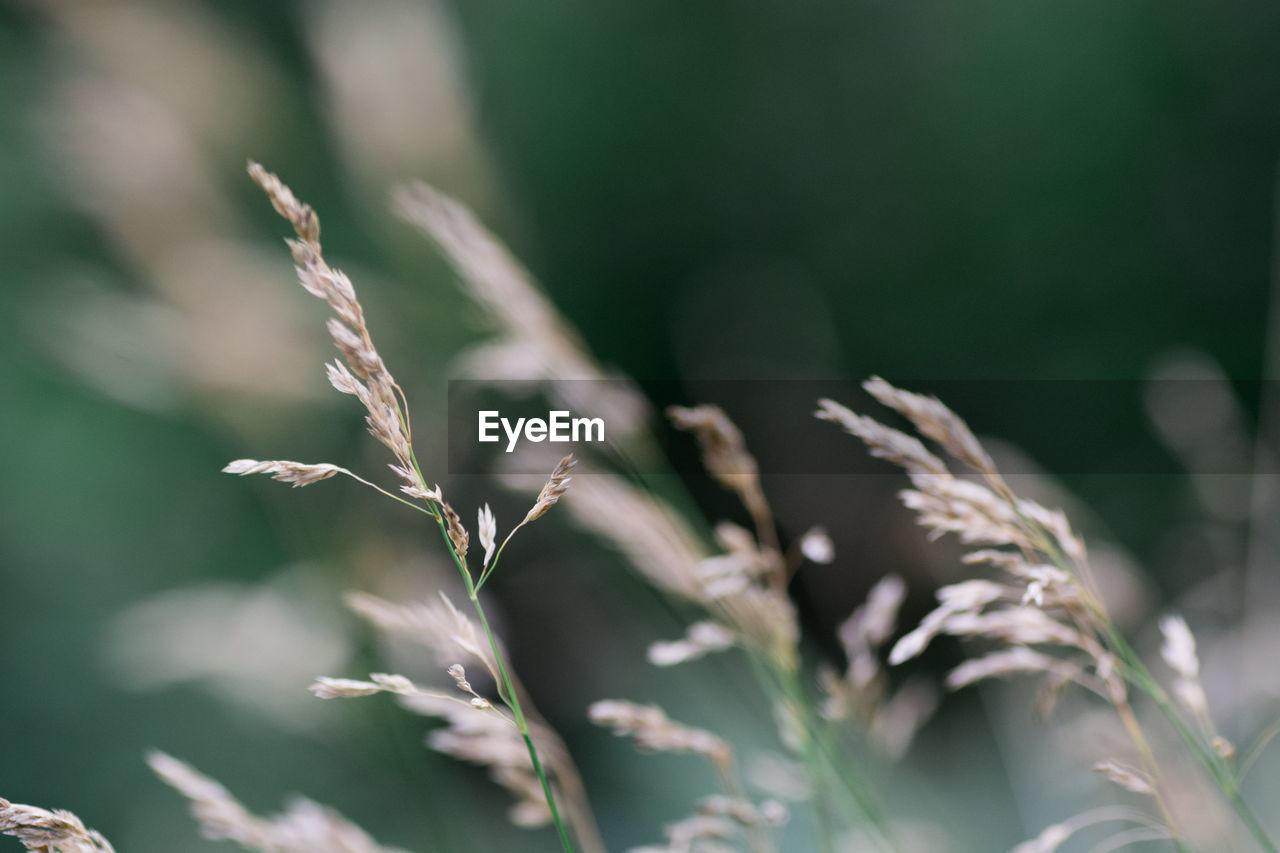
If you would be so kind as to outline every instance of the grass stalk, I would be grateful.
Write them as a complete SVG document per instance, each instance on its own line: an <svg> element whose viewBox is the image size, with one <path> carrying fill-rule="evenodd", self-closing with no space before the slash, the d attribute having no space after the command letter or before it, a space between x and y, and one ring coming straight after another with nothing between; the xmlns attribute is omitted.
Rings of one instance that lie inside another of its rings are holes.
<svg viewBox="0 0 1280 853"><path fill-rule="evenodd" d="M566 825L559 812L549 779L543 767L516 689L513 683L496 637L492 630L478 596L478 591L465 564L458 555L449 538L444 520L438 511L432 511L448 550L463 579L468 595L492 650L501 680L498 686L503 700L511 710L516 724L526 745L531 762L542 787L553 820L557 830L564 853L573 853L574 849Z"/></svg>
<svg viewBox="0 0 1280 853"><path fill-rule="evenodd" d="M492 630L478 595L478 589L463 559L459 556L449 535L444 518L434 503L429 503L429 512L435 520L445 545L457 568L464 583L467 593L490 645L501 681L498 687L501 697L511 710L516 724L525 743L532 765L541 785L548 807L557 830L564 853L575 853L566 824L559 812L551 784L540 759L517 691L511 678L495 634ZM415 456L412 461L420 479L422 475Z"/></svg>
<svg viewBox="0 0 1280 853"><path fill-rule="evenodd" d="M1268 853L1280 853L1257 817L1240 793L1239 780L1223 758L1206 745L1189 727L1140 657L1101 609L1097 615L1103 637L1120 662L1126 679L1151 699L1197 760L1209 774L1225 799L1262 849ZM1125 710L1117 705L1121 719L1157 783L1156 801L1174 836L1174 841L1180 850L1187 849L1180 840L1163 798L1159 793L1158 767L1151 749L1131 709L1125 704ZM1044 550L1063 570L1074 571L1074 567L1057 547Z"/></svg>

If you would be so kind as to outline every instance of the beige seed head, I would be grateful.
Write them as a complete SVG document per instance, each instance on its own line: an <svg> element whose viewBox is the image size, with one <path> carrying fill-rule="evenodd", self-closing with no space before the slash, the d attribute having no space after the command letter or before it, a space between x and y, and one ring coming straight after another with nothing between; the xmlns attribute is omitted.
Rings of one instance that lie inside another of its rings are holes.
<svg viewBox="0 0 1280 853"><path fill-rule="evenodd" d="M561 459L553 471L550 478L539 494L534 505L523 520L523 524L536 520L546 513L565 493L571 478L568 473L578 464L571 453Z"/></svg>
<svg viewBox="0 0 1280 853"><path fill-rule="evenodd" d="M353 285L345 274L330 267L323 258L319 241L319 221L313 209L299 201L279 179L256 163L249 163L249 173L267 194L274 208L292 224L299 239L286 240L292 253L299 282L311 294L326 301L337 315L326 322L336 347L344 357L349 369L336 365L326 367L330 382L340 392L356 396L367 410L367 422L370 433L393 453L399 463L395 468L405 482L401 488L413 497L422 497L425 487L413 468L408 424L398 386L375 348Z"/></svg>
<svg viewBox="0 0 1280 853"><path fill-rule="evenodd" d="M701 621L690 626L684 638L670 642L659 641L651 644L647 652L648 661L656 666L669 666L697 659L714 652L730 648L736 643L736 634L730 630L713 621Z"/></svg>
<svg viewBox="0 0 1280 853"><path fill-rule="evenodd" d="M163 753L153 752L147 758L149 765L159 777L189 800L191 809L208 839L233 841L248 849L278 853L316 853L320 851L341 851L345 853L404 853L396 849L381 847L366 833L334 810L300 797L293 800L284 813L266 818L254 816L220 784L186 764Z"/></svg>
<svg viewBox="0 0 1280 853"><path fill-rule="evenodd" d="M1054 853L1073 834L1071 827L1065 824L1055 824L1047 827L1035 838L1017 845L1010 853Z"/></svg>
<svg viewBox="0 0 1280 853"><path fill-rule="evenodd" d="M479 541L484 549L483 567L487 567L496 549L496 537L497 533L496 520L487 502L479 511L477 527Z"/></svg>
<svg viewBox="0 0 1280 853"><path fill-rule="evenodd" d="M308 689L321 699L346 698L354 698L372 695L381 692L382 688L375 683L358 680L341 678L319 677Z"/></svg>
<svg viewBox="0 0 1280 853"><path fill-rule="evenodd" d="M968 660L956 667L947 675L946 684L949 689L955 690L981 680L1031 673L1043 673L1048 674L1063 671L1063 667L1070 666L1059 659L1022 646L1013 647L993 652L981 657Z"/></svg>
<svg viewBox="0 0 1280 853"><path fill-rule="evenodd" d="M589 709L589 717L593 723L611 728L616 735L631 737L638 748L663 752L686 752L704 755L718 767L724 768L732 765L732 751L726 742L710 732L674 722L656 705L644 706L620 700L603 700L592 704Z"/></svg>
<svg viewBox="0 0 1280 853"><path fill-rule="evenodd" d="M375 673L370 676L371 681L365 681L341 678L319 677L308 689L321 699L344 698L357 698L383 692L412 696L422 692L408 677L396 674Z"/></svg>
<svg viewBox="0 0 1280 853"><path fill-rule="evenodd" d="M1180 615L1171 614L1163 617L1159 624L1164 640L1161 650L1161 655L1169 666L1181 677L1187 679L1197 679L1199 675L1199 664L1194 636L1186 622Z"/></svg>
<svg viewBox="0 0 1280 853"><path fill-rule="evenodd" d="M434 652L442 666L456 662L459 650L473 657L498 681L497 669L490 646L473 622L457 609L442 593L437 602L425 603L397 604L365 593L350 593L346 599L347 606L387 635L403 637L426 646Z"/></svg>
<svg viewBox="0 0 1280 853"><path fill-rule="evenodd" d="M709 473L731 490L741 492L747 484L758 478L758 467L756 461L748 452L741 432L721 408L713 405L701 405L693 407L672 406L667 409L667 415L678 429L694 432L702 451L704 464Z"/></svg>
<svg viewBox="0 0 1280 853"><path fill-rule="evenodd" d="M447 503L442 503L441 507L446 525L447 534L459 559L465 559L469 544L469 535L462 523L456 511Z"/></svg>
<svg viewBox="0 0 1280 853"><path fill-rule="evenodd" d="M909 419L919 432L941 445L949 454L985 475L998 478L995 465L964 421L936 398L900 390L878 377L873 377L862 384L865 390L883 404L898 411Z"/></svg>
<svg viewBox="0 0 1280 853"><path fill-rule="evenodd" d="M944 462L927 450L920 441L902 432L885 426L870 418L858 415L847 408L829 399L819 399L819 409L814 413L817 418L838 424L847 432L861 439L868 447L871 455L896 464L911 473L929 473L942 476L950 476Z"/></svg>
<svg viewBox="0 0 1280 853"><path fill-rule="evenodd" d="M802 537L800 541L800 550L804 557L814 563L824 565L832 563L835 558L835 549L834 544L826 530L820 526L809 529Z"/></svg>
<svg viewBox="0 0 1280 853"><path fill-rule="evenodd" d="M1155 790L1149 777L1143 772L1123 764L1112 761L1103 761L1095 764L1093 769L1107 777L1110 781L1127 790L1136 793L1154 796Z"/></svg>
<svg viewBox="0 0 1280 853"><path fill-rule="evenodd" d="M471 693L474 692L472 686L467 679L464 667L460 664L453 664L448 668L447 672L460 690Z"/></svg>
<svg viewBox="0 0 1280 853"><path fill-rule="evenodd" d="M87 829L79 818L70 812L59 810L48 811L37 807L12 803L0 797L0 833L17 838L27 849L41 853L115 853L108 841L94 830Z"/></svg>
<svg viewBox="0 0 1280 853"><path fill-rule="evenodd" d="M326 463L308 464L282 460L262 461L250 459L240 459L232 462L225 466L221 471L243 476L252 474L269 473L274 480L290 483L296 488L309 485L332 477L339 473L350 474L346 469Z"/></svg>
<svg viewBox="0 0 1280 853"><path fill-rule="evenodd" d="M276 211L292 224L299 237L309 243L319 245L320 228L318 220L313 209L308 205L299 201L292 192L275 174L268 171L257 162L249 161L247 169L249 175L266 193Z"/></svg>

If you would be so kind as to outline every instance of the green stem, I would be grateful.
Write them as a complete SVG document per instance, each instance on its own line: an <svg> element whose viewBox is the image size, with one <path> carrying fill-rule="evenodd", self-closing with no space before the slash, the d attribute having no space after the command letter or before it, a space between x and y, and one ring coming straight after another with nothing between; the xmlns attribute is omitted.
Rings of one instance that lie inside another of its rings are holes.
<svg viewBox="0 0 1280 853"><path fill-rule="evenodd" d="M567 828L559 813L551 785L539 758L530 729L516 690L508 671L496 637L490 626L478 596L478 591L467 567L454 548L442 515L433 503L431 509L447 548L459 571L482 628L489 641L501 682L498 686L503 699L511 710L516 724L525 743L534 770L540 782L551 815L558 832L564 853L574 853Z"/></svg>
<svg viewBox="0 0 1280 853"><path fill-rule="evenodd" d="M566 826L559 813L549 780L542 766L526 719L516 691L501 655L496 638L489 625L475 590L471 589L469 594L482 627L489 640L502 681L507 701L526 745L534 770L540 781L550 812L558 831L563 849L567 853L573 853L573 849Z"/></svg>
<svg viewBox="0 0 1280 853"><path fill-rule="evenodd" d="M1111 624L1107 623L1106 635L1123 662L1130 680L1150 697L1183 741L1210 774L1228 802L1259 845L1267 853L1280 853L1257 817L1240 793L1238 781L1223 758L1209 748L1191 730L1173 705L1168 696L1127 642Z"/></svg>
<svg viewBox="0 0 1280 853"><path fill-rule="evenodd" d="M518 530L523 526L523 522L512 530L499 546L496 551L493 558L489 564L482 572L478 580L476 581L475 588L477 592L482 589L484 585L497 566L501 558L507 544Z"/></svg>
<svg viewBox="0 0 1280 853"><path fill-rule="evenodd" d="M1272 739L1280 734L1280 721L1274 722L1255 739L1253 743L1245 752L1239 764L1237 775L1237 783L1242 783L1255 762L1262 754Z"/></svg>
<svg viewBox="0 0 1280 853"><path fill-rule="evenodd" d="M1162 688L1133 649L1104 612L1100 612L1097 619L1106 640L1122 663L1127 679L1150 697L1192 753L1210 774L1228 802L1265 853L1280 853L1262 825L1240 793L1238 779L1223 759L1190 730ZM1081 573L1074 570L1072 563L1053 542L1051 537L1045 537L1046 546L1041 548L1058 567L1078 577ZM1183 843L1175 838L1175 844L1185 850Z"/></svg>
<svg viewBox="0 0 1280 853"><path fill-rule="evenodd" d="M823 849L832 849L830 798L832 794L828 779L833 776L838 783L837 789L849 812L861 814L880 848L890 853L896 853L896 847L890 836L879 808L870 793L843 772L833 756L834 750L825 725L817 716L796 672L779 667L774 669L785 696L801 717L804 741L802 745L803 756L814 786L814 807L820 840L828 845Z"/></svg>

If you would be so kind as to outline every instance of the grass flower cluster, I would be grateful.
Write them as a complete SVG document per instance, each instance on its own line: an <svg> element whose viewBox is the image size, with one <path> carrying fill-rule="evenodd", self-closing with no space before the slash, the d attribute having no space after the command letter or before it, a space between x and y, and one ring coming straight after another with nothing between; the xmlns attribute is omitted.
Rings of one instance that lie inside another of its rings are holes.
<svg viewBox="0 0 1280 853"><path fill-rule="evenodd" d="M1159 620L1163 681L1134 649L1112 617L1088 549L1064 513L1018 495L964 421L939 401L872 378L863 388L912 430L896 429L825 398L815 414L861 440L872 455L903 468L910 484L900 498L933 538L952 534L964 545L965 578L937 589L937 605L904 634L898 626L908 587L899 574L885 574L837 630L842 666L809 662L789 585L805 565L838 562L831 537L818 525L785 542L747 439L721 409L710 405L671 408L667 417L698 444L707 474L740 504L747 527L724 520L707 529L637 482L568 455L555 463L527 513L505 532L488 503L460 511L420 468L406 396L377 349L352 280L325 260L317 214L272 173L253 163L248 171L295 234L287 241L301 286L333 311L326 326L340 357L325 367L332 388L360 403L370 435L389 452L390 485L328 462L238 459L223 469L235 475L263 474L298 488L345 476L419 512L455 568L467 600L390 601L367 592L350 592L347 605L381 634L413 642L433 656L445 686L424 685L395 672L318 674L310 689L319 699L354 699L390 693L406 710L440 721L427 740L431 748L482 768L514 798L508 818L519 827L551 829L562 851L606 851L582 777L565 742L538 711L490 617L484 594L515 534L560 504L574 523L627 558L644 579L691 617L682 635L652 642L647 661L666 668L733 651L741 652L785 750L762 775L725 734L680 722L654 704L613 697L592 703L584 715L643 750L707 762L719 784L661 831L661 840L634 853L773 853L798 849L787 832L800 823L819 853L967 849L891 798L894 765L939 705L941 692L928 676L895 674L941 638L957 638L972 652L944 678L951 691L1016 675L1039 679L1038 705L1045 714L1073 687L1113 712L1129 741L1127 751L1098 761L1094 769L1114 786L1117 801L1061 820L1015 848L1016 853L1048 853L1101 826L1119 827L1091 848L1098 853L1152 841L1189 851L1199 843L1181 808L1182 767L1189 757L1258 850L1277 850L1241 787L1267 733L1241 758L1214 721L1193 633L1179 614ZM436 242L500 332L463 362L487 376L543 380L549 394L624 427L624 441L645 443L644 400L626 383L577 381L607 378L578 336L539 293L527 273L462 205L419 184L397 193L397 210ZM265 853L394 853L330 808L297 798L277 817L256 817L218 783L171 756L156 752L147 759L157 775L186 798L205 835ZM0 801L0 831L36 851L112 851L111 845L72 814Z"/></svg>

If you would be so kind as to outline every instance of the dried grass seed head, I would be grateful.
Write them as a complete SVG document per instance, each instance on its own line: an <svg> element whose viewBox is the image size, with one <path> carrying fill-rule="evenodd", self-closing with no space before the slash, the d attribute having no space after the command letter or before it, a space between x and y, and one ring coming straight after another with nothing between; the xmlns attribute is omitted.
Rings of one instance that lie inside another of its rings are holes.
<svg viewBox="0 0 1280 853"><path fill-rule="evenodd" d="M252 179L264 190L278 214L290 222L298 236L309 243L319 246L320 228L318 218L310 206L298 200L288 186L283 183L275 174L270 172L257 162L249 161L247 170Z"/></svg>
<svg viewBox="0 0 1280 853"><path fill-rule="evenodd" d="M346 469L326 463L308 464L282 460L263 461L250 459L239 459L231 462L222 469L223 472L244 476L252 474L267 473L272 475L272 479L292 484L295 488L309 485L332 477L340 473L351 474Z"/></svg>
<svg viewBox="0 0 1280 853"><path fill-rule="evenodd" d="M702 451L704 465L710 474L729 490L741 493L752 489L758 481L758 465L747 449L741 432L718 405L700 405L693 407L672 406L667 409L667 416L678 429L693 432Z"/></svg>
<svg viewBox="0 0 1280 853"><path fill-rule="evenodd" d="M324 259L319 241L319 221L313 209L299 201L282 181L256 163L250 163L249 173L267 194L275 209L292 224L299 238L287 241L294 259L299 282L309 293L326 301L337 316L327 321L327 327L336 347L346 360L349 370L336 366L326 366L329 379L337 390L357 397L367 410L367 422L370 433L392 451L399 464L395 469L404 481L404 487L416 496L426 491L412 462L411 441L398 387L374 346L354 286L345 274L330 267Z"/></svg>
<svg viewBox="0 0 1280 853"><path fill-rule="evenodd" d="M1154 796L1156 792L1149 776L1145 773L1135 768L1113 761L1102 761L1094 764L1093 769L1107 777L1111 782L1128 791L1149 796Z"/></svg>
<svg viewBox="0 0 1280 853"><path fill-rule="evenodd" d="M611 728L616 735L631 737L638 748L663 752L693 753L705 756L721 769L729 767L733 759L732 751L727 743L713 733L672 721L661 708L653 705L646 706L619 700L602 700L591 705L588 714L593 723Z"/></svg>
<svg viewBox="0 0 1280 853"><path fill-rule="evenodd" d="M633 385L601 369L593 360L578 336L536 286L529 273L463 204L421 183L401 188L395 194L395 211L430 237L441 249L471 294L498 324L502 336L469 352L463 368L473 376L506 379L549 380L549 392L564 408L601 416L617 439L647 427L649 404Z"/></svg>
<svg viewBox="0 0 1280 853"><path fill-rule="evenodd" d="M440 507L444 518L448 537L458 558L464 561L467 554L469 545L469 535L462 523L458 514L449 503L441 503Z"/></svg>
<svg viewBox="0 0 1280 853"><path fill-rule="evenodd" d="M572 453L561 459L554 469L549 479L540 492L534 504L521 524L526 524L543 516L565 493L571 480L569 473L578 464Z"/></svg>
<svg viewBox="0 0 1280 853"><path fill-rule="evenodd" d="M965 422L936 398L897 389L879 377L873 377L862 384L864 389L884 405L897 411L909 419L919 432L939 444L952 456L994 481L1003 483L991 459Z"/></svg>
<svg viewBox="0 0 1280 853"><path fill-rule="evenodd" d="M342 698L357 698L383 692L405 695L416 695L422 692L409 678L397 674L375 673L370 676L370 681L357 680L342 678L319 677L308 689L319 698L325 699Z"/></svg>
<svg viewBox="0 0 1280 853"><path fill-rule="evenodd" d="M807 531L801 538L799 544L799 549L804 558L818 565L827 565L833 562L836 556L834 543L825 528L816 526Z"/></svg>
<svg viewBox="0 0 1280 853"><path fill-rule="evenodd" d="M695 623L689 627L684 638L676 641L667 642L661 641L651 644L647 652L648 661L656 666L670 666L700 658L708 654L731 648L736 642L737 638L735 633L716 622L707 620Z"/></svg>
<svg viewBox="0 0 1280 853"><path fill-rule="evenodd" d="M296 798L282 814L268 818L255 817L221 785L183 762L159 752L148 755L148 763L160 778L187 798L206 838L235 841L244 847L264 853L405 853L399 850L380 846L364 831L335 811L304 798Z"/></svg>
<svg viewBox="0 0 1280 853"><path fill-rule="evenodd" d="M404 706L416 712L445 720L448 726L430 733L427 742L431 748L466 762L489 768L491 778L510 792L517 799L509 814L513 823L522 827L532 828L551 824L552 816L519 729L503 717L492 713L477 713L475 707L434 695L405 697ZM540 755L554 781L567 760L567 754L551 732L535 724L532 731ZM562 796L553 780L557 801Z"/></svg>
<svg viewBox="0 0 1280 853"><path fill-rule="evenodd" d="M496 549L496 538L497 534L496 519L487 502L478 512L477 529L479 541L484 549L483 567L487 567Z"/></svg>
<svg viewBox="0 0 1280 853"><path fill-rule="evenodd" d="M663 502L615 475L592 470L590 476L580 477L566 503L567 508L575 521L621 552L654 586L688 601L701 602L703 598L698 566L707 556L706 549L685 521Z"/></svg>
<svg viewBox="0 0 1280 853"><path fill-rule="evenodd" d="M850 434L860 439L867 445L871 455L898 465L910 473L924 473L949 477L949 472L942 460L930 453L920 441L902 432L885 426L870 418L858 415L846 407L832 400L824 398L819 401L819 409L814 413L817 418L838 424Z"/></svg>
<svg viewBox="0 0 1280 853"><path fill-rule="evenodd" d="M1205 727L1212 728L1206 695L1200 677L1200 665L1194 636L1184 618L1174 613L1161 618L1159 625L1163 638L1161 654L1166 663L1174 672L1173 692L1179 703Z"/></svg>
<svg viewBox="0 0 1280 853"><path fill-rule="evenodd" d="M439 602L403 604L393 603L367 593L349 593L346 597L347 606L383 633L404 637L424 645L432 650L441 665L447 666L456 662L459 650L475 658L498 681L497 668L490 645L469 618L461 612L441 593Z"/></svg>
<svg viewBox="0 0 1280 853"><path fill-rule="evenodd" d="M99 833L87 828L75 814L62 810L50 811L32 806L12 803L0 797L0 834L16 837L26 849L43 853L114 853L113 846Z"/></svg>

